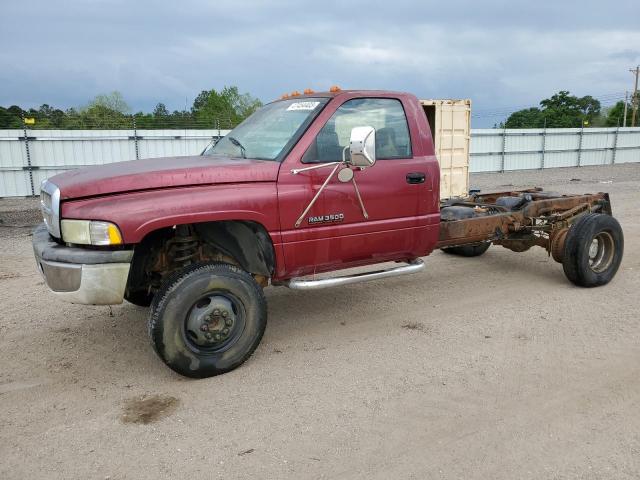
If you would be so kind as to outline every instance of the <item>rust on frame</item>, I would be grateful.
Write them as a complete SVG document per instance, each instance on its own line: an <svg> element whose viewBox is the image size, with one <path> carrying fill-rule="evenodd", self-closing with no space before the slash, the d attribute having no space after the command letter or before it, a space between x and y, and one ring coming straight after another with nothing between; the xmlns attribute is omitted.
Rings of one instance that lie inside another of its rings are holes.
<svg viewBox="0 0 640 480"><path fill-rule="evenodd" d="M441 209L445 209L449 206L457 206L468 207L473 213L473 217L450 221L441 220L438 248L464 245L490 241L516 251L523 251L535 245L541 246L551 252L551 240L559 230L566 230L573 221L585 213L596 212L612 214L608 194L603 193L580 195L563 195L547 193L536 188L517 191L497 192L471 196L465 198L446 201L441 205ZM521 200L521 205L511 209L495 202L504 197L513 197L514 201ZM559 252L559 246L557 242L554 249Z"/></svg>

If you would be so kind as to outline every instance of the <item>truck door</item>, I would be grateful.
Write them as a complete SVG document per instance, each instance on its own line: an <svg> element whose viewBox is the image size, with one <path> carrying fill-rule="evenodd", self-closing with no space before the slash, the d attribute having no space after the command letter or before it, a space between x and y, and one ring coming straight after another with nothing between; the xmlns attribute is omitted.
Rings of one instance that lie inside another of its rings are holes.
<svg viewBox="0 0 640 480"><path fill-rule="evenodd" d="M365 264L416 257L425 254L425 232L437 219L437 205L433 216L434 205L426 197L432 198L432 164L436 160L415 155L403 102L398 98L352 98L320 115L281 167L278 182L278 190L282 248L287 276L297 276ZM341 182L337 175L331 179L311 209L302 217L303 212L331 173L332 166L293 174L291 170L342 160L343 151L348 147L352 127L370 126L376 129L376 164L361 171L354 169L354 177L364 206L363 210L352 182Z"/></svg>

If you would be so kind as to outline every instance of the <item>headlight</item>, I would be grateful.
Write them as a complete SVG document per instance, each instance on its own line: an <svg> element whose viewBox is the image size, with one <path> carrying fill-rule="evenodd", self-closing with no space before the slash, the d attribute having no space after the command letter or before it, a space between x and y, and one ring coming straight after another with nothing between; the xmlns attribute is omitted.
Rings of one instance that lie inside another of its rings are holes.
<svg viewBox="0 0 640 480"><path fill-rule="evenodd" d="M122 236L117 226L109 222L81 220L61 220L62 238L64 242L75 244L93 245L102 246L122 244Z"/></svg>

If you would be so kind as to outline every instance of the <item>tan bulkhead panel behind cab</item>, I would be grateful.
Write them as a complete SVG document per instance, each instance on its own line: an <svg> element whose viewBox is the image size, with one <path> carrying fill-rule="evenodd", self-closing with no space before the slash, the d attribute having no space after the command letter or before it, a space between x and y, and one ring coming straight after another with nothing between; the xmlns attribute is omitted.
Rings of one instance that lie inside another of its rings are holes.
<svg viewBox="0 0 640 480"><path fill-rule="evenodd" d="M435 145L435 150L440 167L440 199L464 196L468 195L469 181L469 158L471 101L467 99L432 99L428 100L420 100L430 125Z"/></svg>

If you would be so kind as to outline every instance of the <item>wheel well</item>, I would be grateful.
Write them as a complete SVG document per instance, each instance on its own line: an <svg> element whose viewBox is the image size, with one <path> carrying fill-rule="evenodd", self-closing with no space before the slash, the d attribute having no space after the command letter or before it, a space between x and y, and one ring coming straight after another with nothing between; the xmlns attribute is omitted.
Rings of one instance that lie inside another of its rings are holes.
<svg viewBox="0 0 640 480"><path fill-rule="evenodd" d="M194 228L204 242L212 245L228 256L236 260L239 266L250 273L270 277L275 268L275 253L271 239L265 228L260 223L249 221L220 221L195 224Z"/></svg>
<svg viewBox="0 0 640 480"><path fill-rule="evenodd" d="M147 234L140 243L136 245L127 285L127 295L141 291L153 292L158 289L162 280L166 275L191 264L207 261L222 261L233 264L254 275L258 282L265 285L275 270L275 252L271 238L264 226L256 222L235 220L231 221L220 221L178 225L153 231Z"/></svg>

